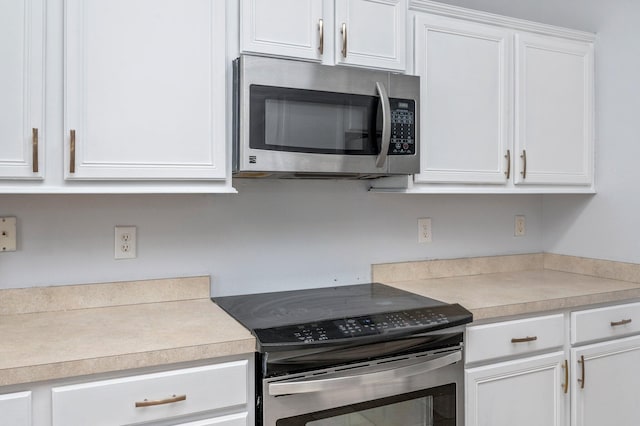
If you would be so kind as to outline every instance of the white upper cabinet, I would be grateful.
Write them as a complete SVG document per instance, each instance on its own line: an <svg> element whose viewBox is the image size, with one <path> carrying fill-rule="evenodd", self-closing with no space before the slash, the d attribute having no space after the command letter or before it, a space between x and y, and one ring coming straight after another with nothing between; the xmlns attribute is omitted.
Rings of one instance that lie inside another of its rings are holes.
<svg viewBox="0 0 640 426"><path fill-rule="evenodd" d="M200 180L225 178L225 2L214 0L67 0L65 6L65 134L64 138L65 180Z"/></svg>
<svg viewBox="0 0 640 426"><path fill-rule="evenodd" d="M393 70L404 71L406 67L406 35L407 5L406 0L335 0L335 63L346 64L389 69Z"/></svg>
<svg viewBox="0 0 640 426"><path fill-rule="evenodd" d="M259 53L300 58L320 61L324 52L324 37L323 0L241 0L240 5L240 33L241 51L246 52Z"/></svg>
<svg viewBox="0 0 640 426"><path fill-rule="evenodd" d="M430 15L416 16L415 57L415 73L421 77L421 150L424 154L421 163L421 173L415 176L416 182L461 183L469 182L495 184L504 184L508 180L510 146L511 142L509 120L510 106L511 40L509 31L502 28L471 22Z"/></svg>
<svg viewBox="0 0 640 426"><path fill-rule="evenodd" d="M406 70L407 0L240 0L240 52L245 53L261 54L294 58L321 62L329 65L342 64L400 71Z"/></svg>
<svg viewBox="0 0 640 426"><path fill-rule="evenodd" d="M44 170L44 40L45 19L44 0L2 0L0 4L0 54L2 61L0 68L0 179L42 179Z"/></svg>
<svg viewBox="0 0 640 426"><path fill-rule="evenodd" d="M410 18L414 18L413 51L414 73L421 77L421 118L420 123L421 171L411 179L388 178L373 182L374 188L385 191L438 193L594 193L594 85L593 34L425 1L411 4Z"/></svg>
<svg viewBox="0 0 640 426"><path fill-rule="evenodd" d="M516 38L516 53L515 94L516 98L515 149L520 158L515 164L515 174L516 184L591 184L593 179L593 72L594 68L592 44L527 33L517 33Z"/></svg>

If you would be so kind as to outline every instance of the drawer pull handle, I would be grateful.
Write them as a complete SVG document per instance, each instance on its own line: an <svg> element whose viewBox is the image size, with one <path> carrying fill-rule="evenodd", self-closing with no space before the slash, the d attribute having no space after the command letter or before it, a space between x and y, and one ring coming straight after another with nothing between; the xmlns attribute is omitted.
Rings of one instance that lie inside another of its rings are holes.
<svg viewBox="0 0 640 426"><path fill-rule="evenodd" d="M615 322L612 322L610 323L611 327L614 327L628 324L632 322L632 319L623 319L623 320Z"/></svg>
<svg viewBox="0 0 640 426"><path fill-rule="evenodd" d="M187 400L186 399L186 395L171 395L173 396L165 399L157 400L147 400L136 402L135 405L136 408L154 406L168 404Z"/></svg>
<svg viewBox="0 0 640 426"><path fill-rule="evenodd" d="M513 338L511 339L511 343L523 343L535 341L537 340L537 336L526 336L528 337L520 338Z"/></svg>
<svg viewBox="0 0 640 426"><path fill-rule="evenodd" d="M564 380L563 390L566 395L568 393L569 381L569 371L568 360L566 359L565 358L563 367L564 369L564 374L565 382Z"/></svg>
<svg viewBox="0 0 640 426"><path fill-rule="evenodd" d="M585 364L584 355L581 355L581 357L579 361L578 359L578 363L581 364L581 379L578 379L578 383L579 381L581 385L580 386L581 389L584 389L585 381Z"/></svg>

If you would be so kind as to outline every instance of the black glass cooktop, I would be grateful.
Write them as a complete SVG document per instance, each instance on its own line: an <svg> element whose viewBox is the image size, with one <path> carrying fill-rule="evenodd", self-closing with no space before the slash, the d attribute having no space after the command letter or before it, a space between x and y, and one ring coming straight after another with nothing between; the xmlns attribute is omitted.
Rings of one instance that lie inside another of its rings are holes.
<svg viewBox="0 0 640 426"><path fill-rule="evenodd" d="M278 346L303 346L341 343L355 339L368 340L380 340L456 326L472 321L471 313L457 304L449 304L377 283L334 287L211 298L217 304L255 334L261 347Z"/></svg>

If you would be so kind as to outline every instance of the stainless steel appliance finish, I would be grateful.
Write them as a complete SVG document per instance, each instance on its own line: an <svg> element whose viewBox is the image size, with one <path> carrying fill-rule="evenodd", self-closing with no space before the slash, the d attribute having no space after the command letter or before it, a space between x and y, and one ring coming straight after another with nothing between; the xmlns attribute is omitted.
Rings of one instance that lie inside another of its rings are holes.
<svg viewBox="0 0 640 426"><path fill-rule="evenodd" d="M234 62L234 130L233 169L235 177L285 177L370 178L419 172L419 132L418 128L419 106L419 77L396 74L390 72L335 66L329 66L299 61L243 55Z"/></svg>
<svg viewBox="0 0 640 426"><path fill-rule="evenodd" d="M470 312L456 304L447 304L377 283L348 286L212 298L224 309L253 332L257 339L256 416L258 425L281 426L337 426L357 424L381 426L413 425L418 426L463 426L463 379L462 348L464 325L472 320Z"/></svg>

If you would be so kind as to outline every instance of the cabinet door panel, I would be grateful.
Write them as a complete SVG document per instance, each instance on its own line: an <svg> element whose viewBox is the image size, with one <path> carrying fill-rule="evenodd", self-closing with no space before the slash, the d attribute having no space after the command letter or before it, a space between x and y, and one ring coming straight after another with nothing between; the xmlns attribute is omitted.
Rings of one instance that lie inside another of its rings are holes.
<svg viewBox="0 0 640 426"><path fill-rule="evenodd" d="M509 135L510 81L510 33L506 30L485 25L439 17L417 16L416 21L416 72L421 78L422 115L421 120L421 173L414 178L418 182L447 183L475 183L504 184L507 180L507 151L511 143Z"/></svg>
<svg viewBox="0 0 640 426"><path fill-rule="evenodd" d="M225 123L224 114L225 96L224 3L212 0L66 0L66 80L65 93L66 97L65 178L70 179L200 179L223 178L225 174ZM71 130L75 130L75 156L71 152ZM75 172L70 171L71 161L75 161Z"/></svg>
<svg viewBox="0 0 640 426"><path fill-rule="evenodd" d="M0 69L0 178L38 179L42 178L44 169L44 53L44 0L5 0L0 3L0 55L2 62ZM34 144L32 128L38 130L38 146ZM38 155L34 157L34 149Z"/></svg>
<svg viewBox="0 0 640 426"><path fill-rule="evenodd" d="M523 33L519 33L516 38L516 150L518 157L526 150L526 176L524 156L516 161L515 183L520 184L591 184L593 171L593 46L589 43L578 42L546 36Z"/></svg>
<svg viewBox="0 0 640 426"><path fill-rule="evenodd" d="M318 48L320 40L319 22L323 17L322 0L242 0L240 4L241 11L240 30L241 51L251 53L262 53L280 56L287 56L315 60L320 60L322 56ZM325 32L331 30L323 28Z"/></svg>
<svg viewBox="0 0 640 426"><path fill-rule="evenodd" d="M467 426L563 426L565 421L565 395L563 391L563 375L564 351L550 354L490 365L466 370L465 380L466 394L466 409L465 413Z"/></svg>
<svg viewBox="0 0 640 426"><path fill-rule="evenodd" d="M640 394L637 390L640 386L640 336L630 338L620 339L608 342L595 344L572 350L572 365L574 370L572 384L572 426L598 426L606 424L620 426L638 426L640 417ZM584 389L578 379L582 379L582 372L581 357L584 357Z"/></svg>
<svg viewBox="0 0 640 426"><path fill-rule="evenodd" d="M0 395L0 424L10 426L32 426L32 420L31 391L17 393Z"/></svg>
<svg viewBox="0 0 640 426"><path fill-rule="evenodd" d="M335 33L335 53L336 63L357 65L403 71L406 69L406 28L407 4L406 0L337 0L335 4L336 10ZM346 29L346 57L343 51L344 43L343 24Z"/></svg>

